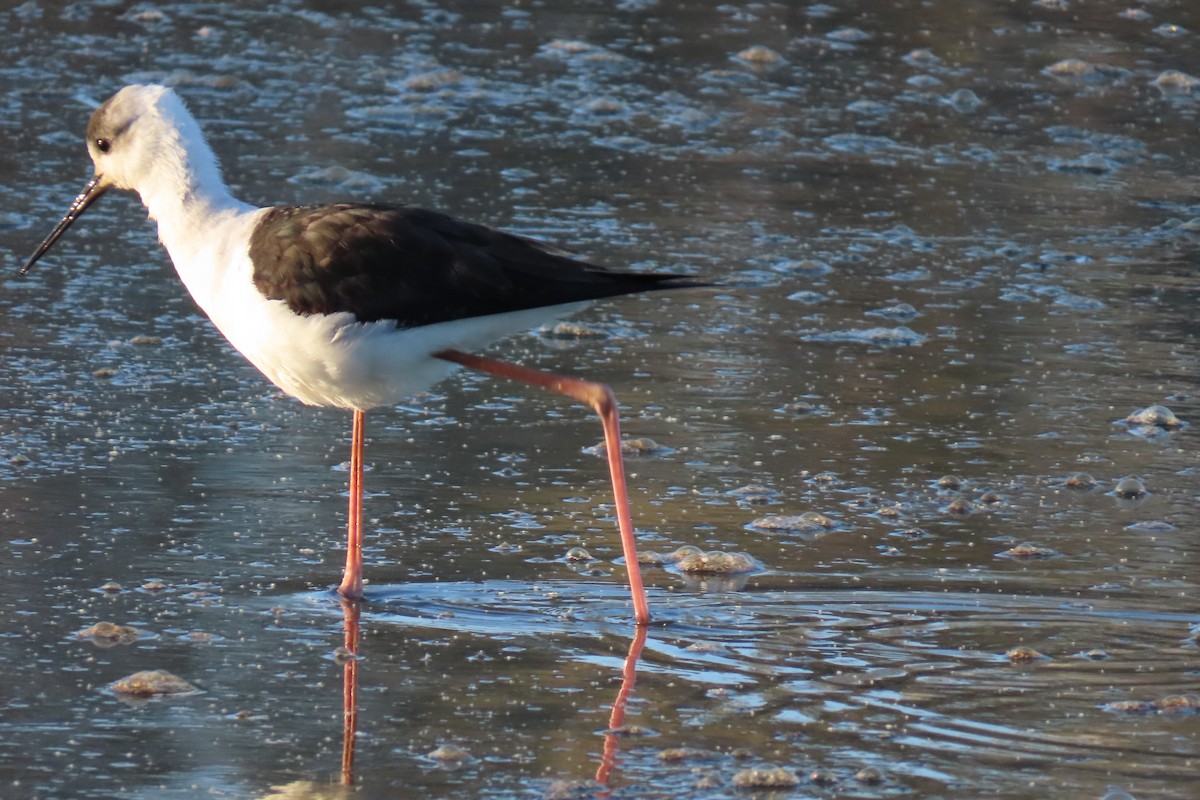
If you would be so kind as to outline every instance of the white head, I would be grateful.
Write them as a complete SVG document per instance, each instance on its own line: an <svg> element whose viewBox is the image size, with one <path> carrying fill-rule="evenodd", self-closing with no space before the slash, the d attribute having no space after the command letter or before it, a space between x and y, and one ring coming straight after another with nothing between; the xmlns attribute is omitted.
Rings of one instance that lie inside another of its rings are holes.
<svg viewBox="0 0 1200 800"><path fill-rule="evenodd" d="M95 166L96 175L102 187L137 191L153 213L152 200L163 192L194 191L199 185L220 184L220 174L215 157L206 143L198 125L177 95L167 87L155 85L131 85L120 90L94 112L87 127L87 148Z"/></svg>
<svg viewBox="0 0 1200 800"><path fill-rule="evenodd" d="M131 85L120 90L94 112L88 124L86 144L95 167L95 175L75 200L65 216L21 270L24 275L85 210L110 188L137 191L152 217L159 220L174 213L188 200L218 201L228 198L228 191L222 182L215 155L205 141L198 125L176 94L167 87L155 85Z"/></svg>

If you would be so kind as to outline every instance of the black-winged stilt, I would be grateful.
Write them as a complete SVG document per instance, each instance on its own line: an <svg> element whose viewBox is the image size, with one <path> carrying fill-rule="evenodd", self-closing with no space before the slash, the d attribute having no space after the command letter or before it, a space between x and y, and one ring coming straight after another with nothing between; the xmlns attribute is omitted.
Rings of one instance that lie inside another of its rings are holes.
<svg viewBox="0 0 1200 800"><path fill-rule="evenodd" d="M651 290L703 285L672 274L615 273L569 257L544 244L419 208L355 204L256 208L233 198L223 181L214 154L182 101L166 87L137 85L124 88L94 111L87 128L87 148L96 172L59 223L20 270L23 275L101 195L111 188L136 191L158 226L160 238L190 294L229 341L281 390L307 404L353 410L347 561L339 593L354 600L362 597L362 481L365 410L399 402L444 378L458 365L555 391L591 406L602 422L622 544L638 624L649 622L624 478L617 409L611 390L603 384L550 374L474 354L469 351L580 308L592 299Z"/></svg>

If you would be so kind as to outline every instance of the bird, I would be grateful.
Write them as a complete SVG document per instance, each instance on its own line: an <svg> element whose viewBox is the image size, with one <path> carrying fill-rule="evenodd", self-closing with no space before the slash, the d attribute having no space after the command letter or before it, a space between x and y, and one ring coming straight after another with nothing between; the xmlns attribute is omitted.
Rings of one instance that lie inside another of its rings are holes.
<svg viewBox="0 0 1200 800"><path fill-rule="evenodd" d="M363 599L363 458L366 411L396 404L435 385L457 368L466 368L560 393L590 407L601 421L619 531L637 625L649 624L650 615L640 571L624 473L617 402L607 384L537 370L477 353L484 346L581 309L594 300L633 293L708 285L682 274L614 271L572 256L548 244L416 206L356 203L256 207L235 198L224 182L218 161L195 118L174 90L160 85L129 85L95 109L86 128L86 144L95 172L63 217L18 271L24 276L101 196L113 189L138 193L186 290L228 341L278 388L306 405L341 408L352 412L346 566L337 593L354 602Z"/></svg>

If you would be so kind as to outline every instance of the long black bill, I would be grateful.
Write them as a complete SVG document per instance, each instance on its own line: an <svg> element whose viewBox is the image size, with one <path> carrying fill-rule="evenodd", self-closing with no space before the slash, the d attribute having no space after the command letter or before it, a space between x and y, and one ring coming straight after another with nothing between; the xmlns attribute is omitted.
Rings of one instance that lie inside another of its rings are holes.
<svg viewBox="0 0 1200 800"><path fill-rule="evenodd" d="M75 221L82 214L97 200L101 197L108 187L101 184L102 176L97 174L84 188L72 203L66 214L19 271L19 275L25 275L40 258L44 255Z"/></svg>

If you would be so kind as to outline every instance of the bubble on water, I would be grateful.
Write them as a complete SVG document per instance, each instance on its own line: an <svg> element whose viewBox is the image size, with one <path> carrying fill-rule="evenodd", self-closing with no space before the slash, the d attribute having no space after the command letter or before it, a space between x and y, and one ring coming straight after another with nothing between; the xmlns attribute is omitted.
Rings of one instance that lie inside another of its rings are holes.
<svg viewBox="0 0 1200 800"><path fill-rule="evenodd" d="M786 403L774 409L775 413L797 415L804 415L826 410L821 407L806 401L800 400L794 402Z"/></svg>
<svg viewBox="0 0 1200 800"><path fill-rule="evenodd" d="M442 69L417 74L406 78L404 82L404 87L409 90L426 92L462 84L465 79L464 74L456 70Z"/></svg>
<svg viewBox="0 0 1200 800"><path fill-rule="evenodd" d="M347 193L378 194L385 189L385 181L366 172L350 170L340 165L303 170L287 179L291 183L334 189Z"/></svg>
<svg viewBox="0 0 1200 800"><path fill-rule="evenodd" d="M666 553L643 551L638 553L638 562L644 564L674 564L687 557L695 555L702 555L704 551L698 547L690 545L684 545L674 551Z"/></svg>
<svg viewBox="0 0 1200 800"><path fill-rule="evenodd" d="M694 575L737 575L762 570L762 564L746 553L729 553L722 551L710 551L696 554L690 554L676 561L676 568L682 572Z"/></svg>
<svg viewBox="0 0 1200 800"><path fill-rule="evenodd" d="M467 760L471 757L469 751L459 746L452 744L443 744L426 754L426 758L445 763L461 762Z"/></svg>
<svg viewBox="0 0 1200 800"><path fill-rule="evenodd" d="M1054 305L1078 311L1097 311L1108 307L1104 302L1096 298L1070 293L1062 293L1054 299ZM1111 171L1115 166L1107 159L1100 159L1105 164L1101 171ZM1080 162L1086 161L1091 156L1085 156Z"/></svg>
<svg viewBox="0 0 1200 800"><path fill-rule="evenodd" d="M1032 543L1026 542L995 554L1000 557L1024 560L1046 559L1058 557L1060 553L1052 548Z"/></svg>
<svg viewBox="0 0 1200 800"><path fill-rule="evenodd" d="M1106 788L1105 793L1101 796L1100 800L1136 800L1136 798L1128 792L1118 787L1110 787Z"/></svg>
<svg viewBox="0 0 1200 800"><path fill-rule="evenodd" d="M873 38L871 34L861 29L854 27L843 27L830 32L825 35L825 38L831 41L840 43L849 44L857 43L867 41Z"/></svg>
<svg viewBox="0 0 1200 800"><path fill-rule="evenodd" d="M1027 646L1017 646L1005 652L1005 656L1010 662L1017 663L1030 663L1036 661L1050 660L1039 651Z"/></svg>
<svg viewBox="0 0 1200 800"><path fill-rule="evenodd" d="M1068 476L1063 482L1063 486L1074 489L1093 489L1097 484L1096 479L1088 473L1084 472L1075 472Z"/></svg>
<svg viewBox="0 0 1200 800"><path fill-rule="evenodd" d="M908 85L921 89L933 90L943 85L943 81L935 76L927 74L920 74L909 77L905 82Z"/></svg>
<svg viewBox="0 0 1200 800"><path fill-rule="evenodd" d="M965 498L959 497L953 500L943 508L943 513L952 516L964 517L972 514L979 510L974 504Z"/></svg>
<svg viewBox="0 0 1200 800"><path fill-rule="evenodd" d="M853 777L856 781L870 785L878 784L884 782L884 775L878 768L871 766L866 766L855 772Z"/></svg>
<svg viewBox="0 0 1200 800"><path fill-rule="evenodd" d="M835 528L837 523L819 512L810 512L795 516L773 515L758 518L749 523L749 527L767 531L804 532L825 531Z"/></svg>
<svg viewBox="0 0 1200 800"><path fill-rule="evenodd" d="M659 456L674 452L674 449L661 444L647 437L623 439L621 443L621 454L626 457ZM593 455L603 457L607 455L606 443L602 441L592 446L584 448L584 452Z"/></svg>
<svg viewBox="0 0 1200 800"><path fill-rule="evenodd" d="M711 759L715 757L715 754L706 750L686 746L662 749L657 755L658 759L663 762L672 763L702 759Z"/></svg>
<svg viewBox="0 0 1200 800"><path fill-rule="evenodd" d="M752 505L761 505L771 503L777 500L779 493L768 487L756 484L749 484L728 491L726 494L735 498L740 502Z"/></svg>
<svg viewBox="0 0 1200 800"><path fill-rule="evenodd" d="M584 547L573 547L565 553L564 558L566 561L575 563L592 561L596 559Z"/></svg>
<svg viewBox="0 0 1200 800"><path fill-rule="evenodd" d="M983 105L984 101L972 90L964 88L956 90L944 98L945 103L957 111L964 113L973 111Z"/></svg>
<svg viewBox="0 0 1200 800"><path fill-rule="evenodd" d="M1165 23L1157 26L1153 29L1154 33L1165 38L1171 39L1185 37L1189 32L1187 28L1177 24Z"/></svg>
<svg viewBox="0 0 1200 800"><path fill-rule="evenodd" d="M1151 426L1170 430L1184 427L1185 423L1179 419L1171 409L1162 405L1153 405L1136 410L1126 417L1123 421L1132 425Z"/></svg>
<svg viewBox="0 0 1200 800"><path fill-rule="evenodd" d="M1148 493L1144 482L1135 477L1126 477L1119 480L1114 487L1111 494L1124 499L1135 499L1143 497Z"/></svg>
<svg viewBox="0 0 1200 800"><path fill-rule="evenodd" d="M867 316L875 316L887 318L895 321L906 322L916 318L922 316L921 312L911 305L906 303L900 303L898 304L865 312Z"/></svg>
<svg viewBox="0 0 1200 800"><path fill-rule="evenodd" d="M1129 524L1125 529L1131 531L1145 533L1169 533L1177 530L1176 526L1162 520L1146 520Z"/></svg>
<svg viewBox="0 0 1200 800"><path fill-rule="evenodd" d="M866 99L854 101L846 106L847 111L869 117L880 117L885 116L893 112L894 108L890 104L875 100Z"/></svg>
<svg viewBox="0 0 1200 800"><path fill-rule="evenodd" d="M161 670L149 670L135 673L112 683L108 687L113 693L141 698L164 695L179 695L195 693L201 691L195 686L169 672Z"/></svg>
<svg viewBox="0 0 1200 800"><path fill-rule="evenodd" d="M828 770L822 769L814 769L808 775L808 779L813 783L819 786L823 786L827 787L836 784L838 780L835 774Z"/></svg>
<svg viewBox="0 0 1200 800"><path fill-rule="evenodd" d="M774 271L790 274L796 274L811 277L818 277L826 275L833 271L833 267L825 260L811 259L794 260L786 259L776 261L770 266Z"/></svg>
<svg viewBox="0 0 1200 800"><path fill-rule="evenodd" d="M963 481L959 476L952 474L948 474L943 476L936 481L937 488L947 491L957 491L963 487Z"/></svg>
<svg viewBox="0 0 1200 800"><path fill-rule="evenodd" d="M801 340L809 342L836 343L857 343L880 347L900 347L922 345L927 338L905 326L899 326L894 328L877 327L873 328L809 333L801 336Z"/></svg>
<svg viewBox="0 0 1200 800"><path fill-rule="evenodd" d="M107 648L122 644L127 644L137 641L143 633L136 628L122 625L107 621L103 621L75 632L75 639L91 639L98 647Z"/></svg>
<svg viewBox="0 0 1200 800"><path fill-rule="evenodd" d="M740 60L749 63L757 65L773 65L782 63L784 59L779 53L768 47L760 45L754 45L743 50L737 53L735 57Z"/></svg>
<svg viewBox="0 0 1200 800"><path fill-rule="evenodd" d="M586 100L578 110L588 115L603 116L618 116L627 114L629 110L628 106L619 100L611 97L599 97Z"/></svg>
<svg viewBox="0 0 1200 800"><path fill-rule="evenodd" d="M1077 78L1095 74L1096 66L1089 62L1076 58L1068 58L1045 67L1042 72L1057 77L1066 77Z"/></svg>
<svg viewBox="0 0 1200 800"><path fill-rule="evenodd" d="M790 788L798 786L801 782L799 776L794 772L785 768L770 766L743 769L737 772L732 779L734 787L752 789L767 789Z"/></svg>
<svg viewBox="0 0 1200 800"><path fill-rule="evenodd" d="M1200 79L1183 72L1171 69L1162 72L1153 80L1153 85L1164 94L1191 94L1200 84Z"/></svg>
<svg viewBox="0 0 1200 800"><path fill-rule="evenodd" d="M335 663L344 665L349 662L360 660L361 657L345 646L339 646L332 651L330 657Z"/></svg>
<svg viewBox="0 0 1200 800"><path fill-rule="evenodd" d="M913 66L926 67L939 64L943 61L930 50L925 48L919 48L911 51L902 57L901 60Z"/></svg>
<svg viewBox="0 0 1200 800"><path fill-rule="evenodd" d="M563 321L555 324L543 326L536 331L539 336L550 339L563 340L596 340L608 338L609 334L602 330L572 322Z"/></svg>
<svg viewBox="0 0 1200 800"><path fill-rule="evenodd" d="M1150 701L1128 700L1115 701L1104 704L1100 707L1113 712L1127 714L1153 714L1169 716L1197 714L1200 710L1200 696L1192 694L1167 695Z"/></svg>

